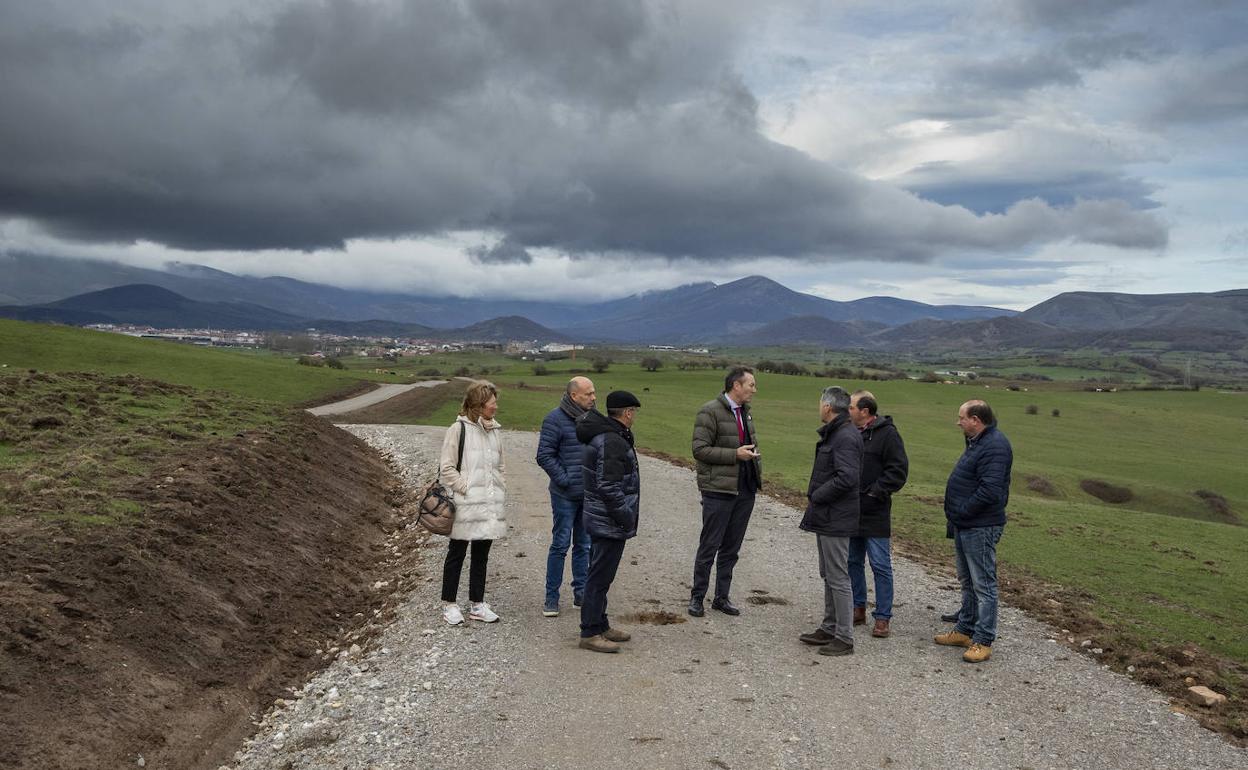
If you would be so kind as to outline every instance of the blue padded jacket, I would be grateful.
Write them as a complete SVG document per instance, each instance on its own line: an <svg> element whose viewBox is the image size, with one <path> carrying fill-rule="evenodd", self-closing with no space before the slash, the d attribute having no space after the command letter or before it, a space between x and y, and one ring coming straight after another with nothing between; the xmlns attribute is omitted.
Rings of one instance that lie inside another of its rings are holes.
<svg viewBox="0 0 1248 770"><path fill-rule="evenodd" d="M944 497L944 509L949 525L962 529L1002 525L1006 524L1006 507L1009 497L1012 463L1012 450L1009 440L994 424L986 427L976 438L967 440L965 450L949 476Z"/></svg>

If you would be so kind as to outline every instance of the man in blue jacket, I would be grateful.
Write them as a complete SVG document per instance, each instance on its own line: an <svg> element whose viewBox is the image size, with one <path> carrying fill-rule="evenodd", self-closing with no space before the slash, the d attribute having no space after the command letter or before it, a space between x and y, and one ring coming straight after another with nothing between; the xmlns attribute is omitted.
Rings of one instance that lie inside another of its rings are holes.
<svg viewBox="0 0 1248 770"><path fill-rule="evenodd" d="M560 591L568 549L571 545L573 603L575 607L581 607L590 555L590 539L582 523L583 490L581 468L583 446L576 436L576 420L596 405L596 393L592 380L578 376L569 381L559 406L546 415L542 424L536 458L537 463L548 474L553 520L551 544L548 551L543 616L554 617L559 615Z"/></svg>
<svg viewBox="0 0 1248 770"><path fill-rule="evenodd" d="M585 445L582 460L585 527L591 538L591 554L581 618L580 648L611 654L620 650L619 643L630 640L630 634L611 627L606 613L608 592L617 572L627 540L635 536L638 528L640 483L638 462L631 431L640 403L634 395L626 391L612 391L606 398L607 416L591 409L577 422L577 437Z"/></svg>
<svg viewBox="0 0 1248 770"><path fill-rule="evenodd" d="M998 429L992 409L984 401L972 400L960 406L957 423L966 437L966 449L949 476L944 497L944 510L954 539L957 571L962 590L962 602L954 630L934 636L936 644L965 647L964 662L978 663L989 660L996 635L998 610L998 590L996 566L996 548L1005 526L1012 465L1012 449L1007 437Z"/></svg>

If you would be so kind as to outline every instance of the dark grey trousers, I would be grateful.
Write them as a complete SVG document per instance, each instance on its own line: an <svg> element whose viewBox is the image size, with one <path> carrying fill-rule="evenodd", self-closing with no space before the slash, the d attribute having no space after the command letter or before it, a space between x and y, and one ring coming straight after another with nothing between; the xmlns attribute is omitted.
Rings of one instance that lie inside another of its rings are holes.
<svg viewBox="0 0 1248 770"><path fill-rule="evenodd" d="M703 493L701 500L703 524L695 560L691 599L699 601L704 600L708 589L711 565L716 564L716 581L714 598L729 598L733 569L739 558L739 554L755 501L754 493L743 493L733 496L710 495Z"/></svg>
<svg viewBox="0 0 1248 770"><path fill-rule="evenodd" d="M821 627L824 631L849 644L853 645L852 585L848 571L848 554L849 538L817 535L820 574L824 582L825 604L824 618Z"/></svg>

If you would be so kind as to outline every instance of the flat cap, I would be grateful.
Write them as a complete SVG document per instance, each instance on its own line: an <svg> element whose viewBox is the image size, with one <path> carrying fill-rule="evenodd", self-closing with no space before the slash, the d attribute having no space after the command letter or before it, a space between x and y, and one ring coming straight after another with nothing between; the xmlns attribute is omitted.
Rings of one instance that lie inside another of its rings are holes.
<svg viewBox="0 0 1248 770"><path fill-rule="evenodd" d="M631 407L640 407L641 403L631 392L619 390L610 392L606 398L606 408L609 410L630 408Z"/></svg>

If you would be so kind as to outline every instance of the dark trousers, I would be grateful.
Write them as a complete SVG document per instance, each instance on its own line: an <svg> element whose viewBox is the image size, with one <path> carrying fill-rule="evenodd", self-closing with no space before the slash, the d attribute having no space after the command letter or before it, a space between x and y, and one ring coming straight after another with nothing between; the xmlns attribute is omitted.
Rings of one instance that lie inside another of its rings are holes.
<svg viewBox="0 0 1248 770"><path fill-rule="evenodd" d="M444 564L442 590L442 600L449 603L457 601L457 593L464 560L470 541L450 539ZM471 561L469 573L469 601L474 602L482 602L484 598L487 567L492 540L473 540L471 544Z"/></svg>
<svg viewBox="0 0 1248 770"><path fill-rule="evenodd" d="M627 541L601 538L591 538L590 560L584 598L581 610L581 637L586 638L602 634L610 628L607 613L607 595L615 576Z"/></svg>
<svg viewBox="0 0 1248 770"><path fill-rule="evenodd" d="M695 560L691 598L699 602L706 597L712 563L716 564L715 598L729 598L732 575L748 525L755 499L754 492L742 492L734 496L725 494L703 492L702 497L702 512L703 524Z"/></svg>

